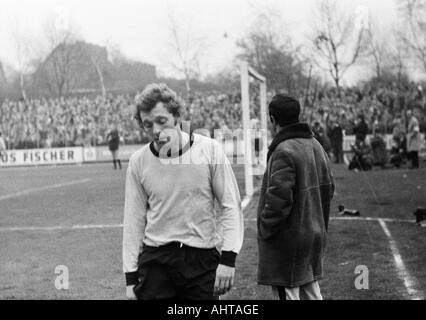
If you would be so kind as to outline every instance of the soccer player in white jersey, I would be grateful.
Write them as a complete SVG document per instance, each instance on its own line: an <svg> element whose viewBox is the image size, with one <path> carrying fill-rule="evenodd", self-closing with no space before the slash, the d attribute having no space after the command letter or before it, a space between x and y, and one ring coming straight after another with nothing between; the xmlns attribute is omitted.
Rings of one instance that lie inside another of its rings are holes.
<svg viewBox="0 0 426 320"><path fill-rule="evenodd" d="M123 269L126 279L126 294L128 298L149 299L214 299L230 290L234 282L235 266L235 259L241 248L243 239L243 220L239 190L231 165L221 149L218 142L210 138L182 130L180 120L182 104L174 92L164 84L150 84L136 99L137 110L135 116L141 126L153 139L152 143L143 147L132 156L127 170L123 238ZM215 198L219 202L221 209L217 214L213 208Z"/></svg>

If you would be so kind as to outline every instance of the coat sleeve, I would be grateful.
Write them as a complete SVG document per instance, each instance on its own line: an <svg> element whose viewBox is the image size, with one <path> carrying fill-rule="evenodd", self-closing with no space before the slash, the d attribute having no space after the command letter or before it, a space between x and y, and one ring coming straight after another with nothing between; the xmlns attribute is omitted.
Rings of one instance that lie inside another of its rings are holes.
<svg viewBox="0 0 426 320"><path fill-rule="evenodd" d="M275 151L271 159L270 181L264 195L264 206L260 216L260 233L263 238L267 239L275 235L282 227L292 210L294 193L293 189L296 183L296 168L291 158L284 151Z"/></svg>
<svg viewBox="0 0 426 320"><path fill-rule="evenodd" d="M328 168L329 172L329 178L331 183L330 194L330 203L334 196L335 192L335 188L336 188L335 184L335 180L333 174L329 165L329 161L327 161ZM327 210L323 212L323 214L324 222L327 233L328 231L330 210ZM329 209L329 207L327 208Z"/></svg>
<svg viewBox="0 0 426 320"><path fill-rule="evenodd" d="M328 173L331 184L331 191L330 200L332 200L334 196L335 190L335 181L334 176L332 172L330 164L330 160L326 152L324 150L324 156L326 160L326 162L328 169Z"/></svg>

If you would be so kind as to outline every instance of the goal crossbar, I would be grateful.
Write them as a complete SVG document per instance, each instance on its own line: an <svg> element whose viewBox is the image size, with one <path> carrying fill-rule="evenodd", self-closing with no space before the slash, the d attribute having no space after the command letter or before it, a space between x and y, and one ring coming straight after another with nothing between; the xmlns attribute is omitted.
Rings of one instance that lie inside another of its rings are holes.
<svg viewBox="0 0 426 320"><path fill-rule="evenodd" d="M266 78L258 73L257 71L252 68L253 67L248 66L248 72L250 76L257 80L261 82L266 83Z"/></svg>

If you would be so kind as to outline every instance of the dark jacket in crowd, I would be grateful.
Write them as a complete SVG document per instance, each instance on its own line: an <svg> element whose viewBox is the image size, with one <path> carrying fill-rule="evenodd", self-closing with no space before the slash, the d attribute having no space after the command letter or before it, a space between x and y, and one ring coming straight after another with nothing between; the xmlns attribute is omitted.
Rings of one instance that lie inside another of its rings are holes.
<svg viewBox="0 0 426 320"><path fill-rule="evenodd" d="M330 127L328 133L329 138L332 145L342 144L343 142L343 130L340 124L336 123Z"/></svg>
<svg viewBox="0 0 426 320"><path fill-rule="evenodd" d="M291 287L300 286L321 279L323 270L323 260L330 209L330 204L334 191L334 184L328 157L318 141L313 138L313 134L307 124L297 123L286 127L276 135L269 148L267 169L263 178L257 216L259 260L258 265L258 284Z"/></svg>
<svg viewBox="0 0 426 320"><path fill-rule="evenodd" d="M363 120L355 126L353 130L353 134L356 136L360 136L363 141L366 137L368 133L368 127L367 123Z"/></svg>
<svg viewBox="0 0 426 320"><path fill-rule="evenodd" d="M323 127L315 127L315 125L312 129L315 139L317 139L328 155L331 150L331 147L329 137L327 136Z"/></svg>
<svg viewBox="0 0 426 320"><path fill-rule="evenodd" d="M370 143L373 155L375 165L379 165L383 166L387 163L388 159L386 147L386 143L382 137L378 135L376 135L371 138Z"/></svg>
<svg viewBox="0 0 426 320"><path fill-rule="evenodd" d="M119 134L117 130L112 130L107 136L108 145L110 150L113 151L117 150L119 148L119 144L120 140Z"/></svg>

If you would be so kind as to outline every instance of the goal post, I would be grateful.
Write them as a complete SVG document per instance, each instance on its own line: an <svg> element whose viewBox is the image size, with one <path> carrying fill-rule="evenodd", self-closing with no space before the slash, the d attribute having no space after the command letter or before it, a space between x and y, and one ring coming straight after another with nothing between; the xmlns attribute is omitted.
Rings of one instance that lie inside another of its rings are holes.
<svg viewBox="0 0 426 320"><path fill-rule="evenodd" d="M262 175L266 167L267 147L268 138L267 137L267 118L266 97L267 93L266 78L249 66L247 62L243 61L240 65L241 93L242 118L243 126L244 150L244 162L245 184L245 191L246 195L253 195L254 191L253 179L253 175ZM254 171L253 164L253 149L252 147L255 136L254 135L255 133L250 126L250 94L249 85L250 77L256 80L259 84L260 114L260 122L261 130L256 134L260 134L260 140L259 161L260 165Z"/></svg>

